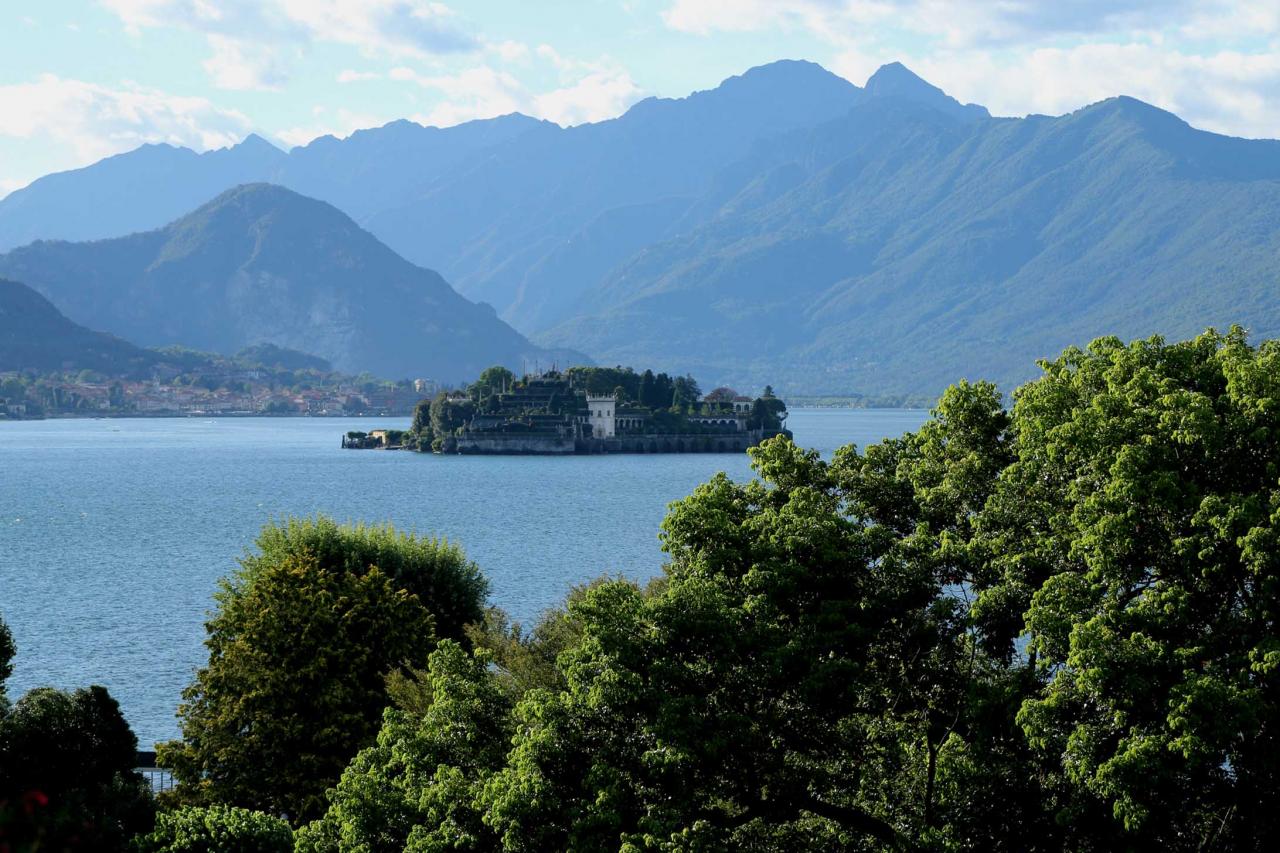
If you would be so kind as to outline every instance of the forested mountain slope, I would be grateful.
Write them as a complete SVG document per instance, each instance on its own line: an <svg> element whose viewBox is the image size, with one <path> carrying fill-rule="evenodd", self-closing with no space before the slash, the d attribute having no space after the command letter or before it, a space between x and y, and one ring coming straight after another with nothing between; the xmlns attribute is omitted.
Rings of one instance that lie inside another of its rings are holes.
<svg viewBox="0 0 1280 853"><path fill-rule="evenodd" d="M273 185L259 184L236 188L161 229L109 240L80 243L41 241L0 256L0 273L27 282L77 322L89 323L147 346L180 345L227 354L265 342L314 354L344 372L368 371L387 378L428 377L448 381L464 379L495 363L519 368L533 360L552 361L557 355L535 347L496 316L491 308L461 298L438 274L406 262L336 208Z"/></svg>

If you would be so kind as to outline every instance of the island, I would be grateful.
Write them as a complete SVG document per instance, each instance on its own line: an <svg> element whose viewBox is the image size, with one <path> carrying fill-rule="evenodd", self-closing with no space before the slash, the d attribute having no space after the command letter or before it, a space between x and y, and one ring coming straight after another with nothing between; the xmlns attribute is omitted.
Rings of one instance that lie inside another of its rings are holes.
<svg viewBox="0 0 1280 853"><path fill-rule="evenodd" d="M693 376L671 376L646 369L642 374L631 368L575 367L516 376L504 367L491 367L466 388L446 390L418 403L410 430L351 431L342 437L343 449L400 449L449 454L502 455L560 455L620 453L738 453L780 434L785 434L786 406L767 385L762 394L753 398L721 386L703 395Z"/></svg>

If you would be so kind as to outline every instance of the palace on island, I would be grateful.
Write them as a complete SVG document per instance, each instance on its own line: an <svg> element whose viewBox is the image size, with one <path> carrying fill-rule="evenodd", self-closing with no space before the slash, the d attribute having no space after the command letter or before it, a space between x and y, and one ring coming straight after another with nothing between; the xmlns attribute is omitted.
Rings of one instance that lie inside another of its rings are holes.
<svg viewBox="0 0 1280 853"><path fill-rule="evenodd" d="M624 368L574 368L527 375L519 379L509 374L474 383L464 390L444 392L421 404L414 431L397 437L403 446L445 453L478 454L552 454L741 452L771 437L785 433L786 405L768 388L758 397L744 396L729 388L719 388L702 395L690 376L675 379L646 370L642 376ZM344 442L344 446L388 446L392 440L383 434L369 434L356 442Z"/></svg>

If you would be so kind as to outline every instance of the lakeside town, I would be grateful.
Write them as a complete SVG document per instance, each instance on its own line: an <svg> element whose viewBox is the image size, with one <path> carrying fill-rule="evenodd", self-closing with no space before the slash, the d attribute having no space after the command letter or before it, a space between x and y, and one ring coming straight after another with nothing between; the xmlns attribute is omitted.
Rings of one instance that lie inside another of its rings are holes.
<svg viewBox="0 0 1280 853"><path fill-rule="evenodd" d="M178 374L137 380L85 375L26 376L18 373L0 373L0 419L16 420L58 417L270 416L403 416L411 414L416 402L439 391L440 385L429 379L393 382L365 377L307 376L286 385L275 371L255 368L236 368L193 375Z"/></svg>

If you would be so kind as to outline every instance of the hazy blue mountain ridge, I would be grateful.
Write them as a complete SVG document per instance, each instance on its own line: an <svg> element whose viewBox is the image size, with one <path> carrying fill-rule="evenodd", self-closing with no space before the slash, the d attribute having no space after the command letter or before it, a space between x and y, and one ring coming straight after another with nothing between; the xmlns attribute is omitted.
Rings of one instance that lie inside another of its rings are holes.
<svg viewBox="0 0 1280 853"><path fill-rule="evenodd" d="M143 372L160 360L159 355L111 335L93 331L70 321L39 293L21 283L0 278L0 372L31 370L42 371L68 371L93 370L112 375L130 375Z"/></svg>
<svg viewBox="0 0 1280 853"><path fill-rule="evenodd" d="M1280 333L1274 259L1280 247L1280 143L1224 138L1192 129L1176 117L1132 99L1118 97L1062 117L969 121L935 110L915 113L904 104L867 104L789 144L790 161L773 169L787 181L725 206L715 218L692 232L647 249L619 268L600 286L580 317L539 338L547 343L571 339L603 361L652 361L660 355L703 372L749 382L783 371L794 387L879 393L932 393L959 375L996 378L1010 384L1028 376L1031 360L1099 335L1194 334L1205 325L1244 322L1260 334ZM759 342L757 347L733 349L732 340Z"/></svg>
<svg viewBox="0 0 1280 853"><path fill-rule="evenodd" d="M402 122L274 155L255 145L235 156L246 163L268 162L276 179L341 207L407 260L439 270L467 297L488 302L536 343L583 350L605 363L645 364L749 386L767 382L796 391L930 395L961 374L1012 383L1027 377L1033 359L1100 335L1193 334L1209 324L1243 323L1261 335L1280 332L1275 273L1280 227L1280 143L1214 136L1133 98L1117 97L1060 117L992 118L982 106L962 104L897 63L884 66L861 89L809 62L780 62L754 69L683 99L646 99L613 120L567 128L515 115L436 130ZM59 208L109 228L115 214L108 200L87 211L76 203L77 180L96 187L121 168L110 160L0 200L0 242L40 227L15 220L24 205L41 213L31 221L56 223ZM122 156L132 169L149 156L173 159L174 153L145 150Z"/></svg>
<svg viewBox="0 0 1280 853"><path fill-rule="evenodd" d="M534 346L495 316L493 309L464 300L436 273L406 262L334 207L269 184L236 187L164 228L114 239L82 243L40 241L0 256L0 273L27 282L72 318L148 346L179 345L228 354L262 343L313 353L345 372L367 371L389 378L425 377L458 382L497 362L519 368L527 361L550 361L558 355Z"/></svg>

